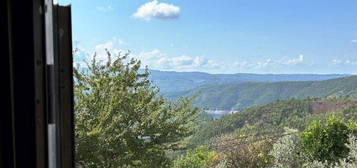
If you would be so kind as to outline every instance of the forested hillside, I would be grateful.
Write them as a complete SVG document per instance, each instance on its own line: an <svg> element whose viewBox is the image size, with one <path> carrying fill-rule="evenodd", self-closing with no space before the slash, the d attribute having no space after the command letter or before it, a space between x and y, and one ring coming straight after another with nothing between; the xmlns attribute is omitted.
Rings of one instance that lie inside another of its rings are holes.
<svg viewBox="0 0 357 168"><path fill-rule="evenodd" d="M198 95L193 104L203 107L207 107L211 109L218 109L229 110L233 109L238 111L252 106L266 104L278 100L283 100L291 98L321 97L353 97L357 96L357 76L351 76L349 77L319 81L282 82L265 83L255 82L232 84L207 85L188 91L181 92L167 93L166 96L171 99L175 99L179 97L186 97L194 95Z"/></svg>
<svg viewBox="0 0 357 168"><path fill-rule="evenodd" d="M332 113L339 115L347 120L349 119L356 120L357 118L357 99L353 98L343 98L315 99L309 98L307 99L293 99L278 101L264 105L252 107L237 113L227 115L202 125L197 131L195 135L190 140L191 146L201 145L213 138L225 134L235 134L238 136L246 135L258 137L261 136L273 136L281 134L286 130L283 129L287 127L293 129L302 130L313 120L321 118Z"/></svg>

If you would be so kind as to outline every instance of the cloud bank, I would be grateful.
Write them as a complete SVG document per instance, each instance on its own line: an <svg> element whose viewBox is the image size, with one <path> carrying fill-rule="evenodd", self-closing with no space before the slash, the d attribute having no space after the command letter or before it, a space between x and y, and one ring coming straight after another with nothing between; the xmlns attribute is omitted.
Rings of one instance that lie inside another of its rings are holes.
<svg viewBox="0 0 357 168"><path fill-rule="evenodd" d="M141 52L136 55L134 53L133 57L142 61L143 65L147 65L151 69L165 70L182 71L194 71L211 69L220 67L219 66L219 65L212 60L210 60L200 57L195 57L184 55L174 57L170 57L163 53L158 49L155 49L151 51Z"/></svg>
<svg viewBox="0 0 357 168"><path fill-rule="evenodd" d="M253 62L243 61L237 61L233 63L234 66L241 69L262 69L271 66L284 66L295 65L300 64L304 62L304 55L300 54L297 58L286 59L286 58L275 60L274 60L270 58L262 61Z"/></svg>
<svg viewBox="0 0 357 168"><path fill-rule="evenodd" d="M244 72L248 73L261 72L268 72L270 70L284 70L299 67L305 65L304 55L299 55L296 57L277 59L270 58L259 60L232 60L228 62L217 60L208 59L200 56L192 56L184 54L171 55L161 51L160 49L135 51L130 54L128 58L134 58L141 61L143 67L146 66L151 69L166 71L180 71L184 72L193 71L198 71L212 73L233 73ZM121 52L123 54L128 52L120 48L127 43L123 40L118 38L113 38L113 39L104 43L96 45L93 50L86 50L79 48L80 49L75 55L75 62L83 65L83 61L90 61L93 57L93 53L96 53L96 59L99 61L107 61L107 50L115 57ZM350 61L334 60L334 64L357 64L357 61Z"/></svg>

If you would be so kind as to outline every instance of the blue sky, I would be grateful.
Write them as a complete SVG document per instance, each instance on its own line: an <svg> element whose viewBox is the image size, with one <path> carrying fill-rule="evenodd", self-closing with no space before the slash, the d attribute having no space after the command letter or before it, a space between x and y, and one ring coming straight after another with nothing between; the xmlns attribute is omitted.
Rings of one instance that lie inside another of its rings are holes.
<svg viewBox="0 0 357 168"><path fill-rule="evenodd" d="M74 60L80 62L91 57L82 53L92 53L96 51L99 56L104 54L105 47L114 52L124 50L130 50L133 57L142 60L143 64L152 69L178 71L198 71L214 73L340 73L357 74L357 0L351 0L235 0L86 0L74 0L70 2L66 0L58 0L62 4L72 3L73 31L74 45L82 51Z"/></svg>

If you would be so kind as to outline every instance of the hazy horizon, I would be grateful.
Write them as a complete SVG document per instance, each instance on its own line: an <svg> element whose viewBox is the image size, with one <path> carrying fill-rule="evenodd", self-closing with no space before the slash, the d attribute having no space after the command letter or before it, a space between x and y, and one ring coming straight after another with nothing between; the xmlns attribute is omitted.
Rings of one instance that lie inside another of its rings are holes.
<svg viewBox="0 0 357 168"><path fill-rule="evenodd" d="M169 70L165 70L149 69L149 71L153 71L168 72L186 73L202 73L216 75L226 75L243 74L248 74L265 75L350 75L352 76L357 75L357 72L356 74L348 73L263 73L251 73L247 72L247 73L242 72L232 73L213 73L201 71L179 71ZM142 70L144 70L143 68Z"/></svg>

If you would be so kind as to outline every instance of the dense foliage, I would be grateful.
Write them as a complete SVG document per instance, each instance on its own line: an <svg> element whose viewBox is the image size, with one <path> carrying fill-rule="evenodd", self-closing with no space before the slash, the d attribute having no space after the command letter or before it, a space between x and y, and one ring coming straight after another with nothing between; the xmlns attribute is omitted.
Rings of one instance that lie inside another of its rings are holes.
<svg viewBox="0 0 357 168"><path fill-rule="evenodd" d="M144 73L139 73L140 62L134 59L126 60L128 53L113 60L108 52L108 60L105 62L97 61L95 56L90 64L85 68L75 68L74 73L75 112L76 160L77 164L86 167L103 167L107 168L114 167L164 167L169 165L169 160L164 152L180 148L179 142L185 137L193 133L195 120L197 116L198 109L191 107L190 99L180 99L174 103L170 102L163 98L158 96L158 89L152 86L148 78L149 74L146 70Z"/></svg>

